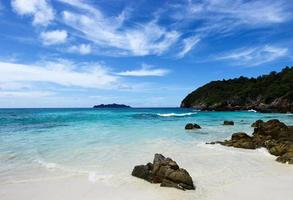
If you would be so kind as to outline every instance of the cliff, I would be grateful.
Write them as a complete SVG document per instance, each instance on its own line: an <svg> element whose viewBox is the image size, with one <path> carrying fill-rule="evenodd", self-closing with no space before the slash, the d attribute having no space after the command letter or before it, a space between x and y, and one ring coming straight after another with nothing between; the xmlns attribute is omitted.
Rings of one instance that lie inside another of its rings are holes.
<svg viewBox="0 0 293 200"><path fill-rule="evenodd" d="M263 75L256 78L251 78L241 77L233 79L218 81L213 81L199 88L187 95L181 103L181 107L190 108L194 108L202 110L228 111L253 109L262 112L293 112L293 67L285 67L282 71L278 73L274 71L267 75Z"/></svg>

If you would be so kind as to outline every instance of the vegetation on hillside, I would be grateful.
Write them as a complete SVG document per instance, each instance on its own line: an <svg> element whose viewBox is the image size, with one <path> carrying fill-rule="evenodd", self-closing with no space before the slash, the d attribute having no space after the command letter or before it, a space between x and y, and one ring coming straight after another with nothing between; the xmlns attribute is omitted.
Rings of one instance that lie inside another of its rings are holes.
<svg viewBox="0 0 293 200"><path fill-rule="evenodd" d="M199 88L188 95L182 102L181 107L196 107L204 104L206 107L218 105L225 105L229 104L233 106L242 106L247 105L253 102L256 102L265 104L269 104L279 98L285 99L290 102L293 102L293 67L285 67L282 71L278 73L274 71L267 75L263 75L256 78L247 78L242 76L238 78L226 80L218 81L213 81Z"/></svg>

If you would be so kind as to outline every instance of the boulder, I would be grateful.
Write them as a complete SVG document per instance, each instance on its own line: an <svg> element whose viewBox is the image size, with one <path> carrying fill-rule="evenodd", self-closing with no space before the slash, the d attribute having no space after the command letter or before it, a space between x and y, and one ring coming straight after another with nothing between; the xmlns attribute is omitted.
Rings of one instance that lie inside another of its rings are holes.
<svg viewBox="0 0 293 200"><path fill-rule="evenodd" d="M201 127L197 124L187 123L189 124L186 124L185 128L186 130L197 129L201 129Z"/></svg>
<svg viewBox="0 0 293 200"><path fill-rule="evenodd" d="M262 147L266 148L272 155L278 156L277 161L282 163L286 163L293 164L293 126L288 126L282 122L276 119L265 122L261 120L258 120L251 125L255 129L251 137L245 133L239 132L232 135L230 140L212 142L207 144L214 144L218 143L223 145L232 147L250 149L254 149Z"/></svg>
<svg viewBox="0 0 293 200"><path fill-rule="evenodd" d="M151 170L152 169L149 169L147 165L137 165L139 166L135 166L132 172L132 176L133 176L143 179L147 181L152 181Z"/></svg>
<svg viewBox="0 0 293 200"><path fill-rule="evenodd" d="M193 124L192 123L188 123L187 125L186 123L185 129L188 130L193 129Z"/></svg>
<svg viewBox="0 0 293 200"><path fill-rule="evenodd" d="M149 163L146 165L141 165L135 166L132 172L132 175L139 178L143 179L151 183L160 183L161 188L162 187L173 187L178 189L187 190L194 190L195 188L191 177L188 172L184 169L179 167L177 163L170 158L165 158L163 155L159 154L155 154L154 158L153 163Z"/></svg>
<svg viewBox="0 0 293 200"><path fill-rule="evenodd" d="M259 126L254 129L254 131L253 135L256 136L262 136L266 138L267 139L278 139L282 137L286 137L289 136L288 127L283 123L276 119L275 119L262 123L260 123Z"/></svg>
<svg viewBox="0 0 293 200"><path fill-rule="evenodd" d="M256 121L250 126L256 128L260 126L260 125L264 123L264 121L262 120L258 120Z"/></svg>
<svg viewBox="0 0 293 200"><path fill-rule="evenodd" d="M225 120L223 123L223 125L234 125L234 122L232 121Z"/></svg>

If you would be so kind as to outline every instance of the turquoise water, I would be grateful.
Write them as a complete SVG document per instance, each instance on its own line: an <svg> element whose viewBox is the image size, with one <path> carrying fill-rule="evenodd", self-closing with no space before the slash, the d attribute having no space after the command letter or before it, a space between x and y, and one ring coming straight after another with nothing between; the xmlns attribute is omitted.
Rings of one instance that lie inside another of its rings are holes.
<svg viewBox="0 0 293 200"><path fill-rule="evenodd" d="M228 137L233 133L239 131L252 132L251 124L258 119L268 120L275 118L293 126L293 114L266 114L250 112L202 112L190 109L170 108L136 108L134 109L8 109L0 109L0 178L1 182L21 181L36 177L48 177L72 174L89 174L93 173L97 176L115 176L126 177L134 165L151 159L154 153L164 153L179 157L183 154L189 153L196 154L196 145L215 140L222 140ZM190 122L198 123L203 128L195 131L184 131L184 125ZM235 126L222 126L223 120L231 120L235 121Z"/></svg>

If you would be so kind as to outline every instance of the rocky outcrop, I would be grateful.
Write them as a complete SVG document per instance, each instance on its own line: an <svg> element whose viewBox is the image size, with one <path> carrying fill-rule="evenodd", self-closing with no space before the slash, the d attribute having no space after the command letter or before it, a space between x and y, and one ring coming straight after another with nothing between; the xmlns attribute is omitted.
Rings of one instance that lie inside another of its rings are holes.
<svg viewBox="0 0 293 200"><path fill-rule="evenodd" d="M181 103L181 107L188 108L193 108L201 110L214 111L226 111L249 110L253 110L261 112L280 112L284 113L289 112L293 113L293 67L286 67L280 73L272 72L268 75L260 76L256 78L251 78L241 77L233 79L218 81L213 81L193 91L184 98Z"/></svg>
<svg viewBox="0 0 293 200"><path fill-rule="evenodd" d="M186 123L185 129L188 130L197 129L201 129L201 127L197 124L188 123L187 125Z"/></svg>
<svg viewBox="0 0 293 200"><path fill-rule="evenodd" d="M234 122L233 121L229 121L225 120L223 123L223 125L234 125Z"/></svg>
<svg viewBox="0 0 293 200"><path fill-rule="evenodd" d="M151 183L160 183L161 188L162 187L172 187L183 190L194 190L195 188L193 181L191 177L188 172L184 169L179 167L177 163L170 158L165 158L163 155L159 154L155 154L154 158L153 163L148 163L145 165L141 165L135 166L132 172L132 176L134 176L145 180Z"/></svg>
<svg viewBox="0 0 293 200"><path fill-rule="evenodd" d="M254 131L251 137L245 133L234 133L230 140L220 141L209 143L212 144L218 143L226 146L237 147L235 148L254 149L262 147L267 148L269 152L273 155L278 156L276 160L279 162L293 164L293 127L285 124L276 119L265 122L261 120L258 120L251 125L254 127Z"/></svg>

